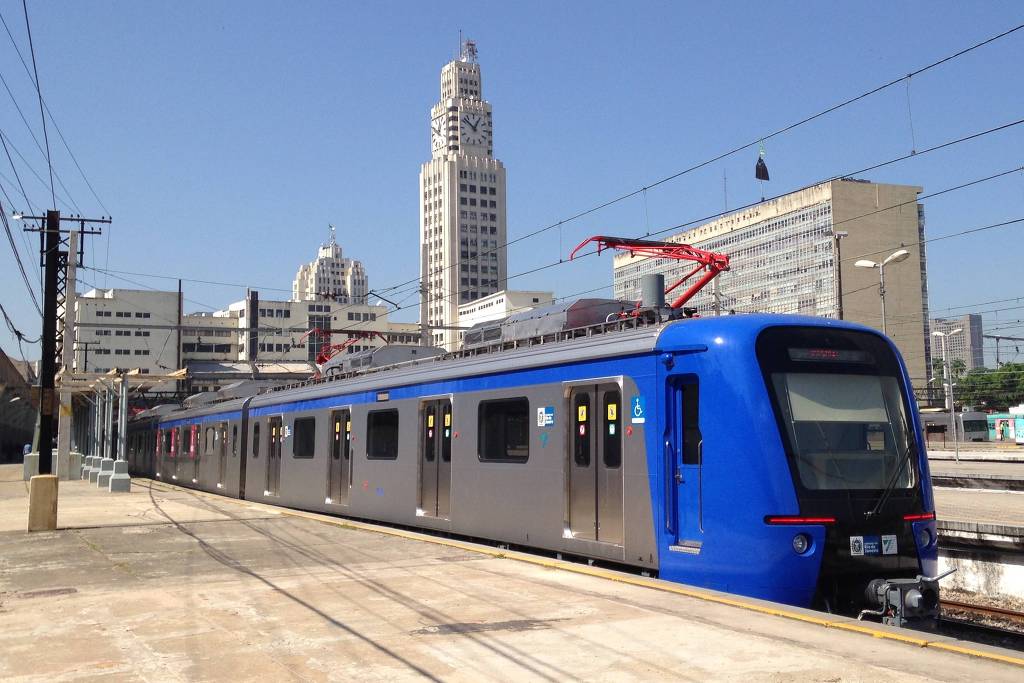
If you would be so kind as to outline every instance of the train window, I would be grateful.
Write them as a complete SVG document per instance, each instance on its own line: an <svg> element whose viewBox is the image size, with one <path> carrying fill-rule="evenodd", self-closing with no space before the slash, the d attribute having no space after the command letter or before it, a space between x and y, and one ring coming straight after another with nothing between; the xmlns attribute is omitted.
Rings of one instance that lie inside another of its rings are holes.
<svg viewBox="0 0 1024 683"><path fill-rule="evenodd" d="M621 397L619 391L609 391L603 394L603 408L601 417L602 423L603 455L604 465L608 468L617 468L621 466L622 440L619 421L620 415L619 405Z"/></svg>
<svg viewBox="0 0 1024 683"><path fill-rule="evenodd" d="M234 425L232 428L231 445L231 452L233 457L237 455L238 431L238 426Z"/></svg>
<svg viewBox="0 0 1024 683"><path fill-rule="evenodd" d="M700 465L700 456L702 436L699 425L699 384L687 384L682 386L682 460L684 465Z"/></svg>
<svg viewBox="0 0 1024 683"><path fill-rule="evenodd" d="M434 462L436 455L436 441L434 437L435 431L438 427L436 423L436 413L434 405L429 405L424 408L423 427L423 453L425 462Z"/></svg>
<svg viewBox="0 0 1024 683"><path fill-rule="evenodd" d="M573 414L575 418L573 425L574 463L580 467L589 467L591 458L589 417L590 407L590 394L581 392L575 395Z"/></svg>
<svg viewBox="0 0 1024 683"><path fill-rule="evenodd" d="M252 452L252 456L254 459L259 457L260 443L260 423L255 421L253 429Z"/></svg>
<svg viewBox="0 0 1024 683"><path fill-rule="evenodd" d="M316 417L309 417L305 418L299 418L294 421L293 434L293 458L310 458L314 457L315 451L315 443L316 421Z"/></svg>
<svg viewBox="0 0 1024 683"><path fill-rule="evenodd" d="M443 462L451 462L452 441L451 437L452 421L452 408L450 403L445 403L443 409L442 426L444 438L442 438L441 458Z"/></svg>
<svg viewBox="0 0 1024 683"><path fill-rule="evenodd" d="M398 409L370 411L367 417L367 459L396 459L398 451L399 420Z"/></svg>
<svg viewBox="0 0 1024 683"><path fill-rule="evenodd" d="M206 455L211 455L215 452L216 430L212 426L205 429L204 447L203 454Z"/></svg>
<svg viewBox="0 0 1024 683"><path fill-rule="evenodd" d="M529 434L530 430L529 401L526 397L515 398L480 402L478 409L478 456L481 461L504 462L527 462L529 455Z"/></svg>

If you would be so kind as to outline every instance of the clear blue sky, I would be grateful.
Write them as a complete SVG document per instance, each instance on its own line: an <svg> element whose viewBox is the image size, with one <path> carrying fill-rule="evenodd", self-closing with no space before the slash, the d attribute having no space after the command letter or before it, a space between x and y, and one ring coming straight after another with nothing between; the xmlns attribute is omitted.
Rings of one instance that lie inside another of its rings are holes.
<svg viewBox="0 0 1024 683"><path fill-rule="evenodd" d="M429 155L429 109L437 101L439 69L456 53L459 28L478 42L486 96L494 108L495 154L508 167L509 237L515 238L725 151L1024 21L1021 2L701 3L466 3L442 8L435 3L103 2L28 2L43 95L98 195L115 218L108 237L89 243L88 266L252 285L266 298L285 298L298 264L311 258L333 222L346 255L363 260L373 289L382 289L418 275L418 170ZM765 192L776 194L908 153L912 146L905 87L900 85L766 143L772 179ZM509 271L515 274L553 261L589 234L632 235L692 220L724 209L722 173L728 176L728 205L733 208L762 196L752 172L757 150L750 150L606 209L510 248ZM1023 31L913 79L910 92L917 149L1024 117ZM1023 295L1020 225L939 242L927 249L932 311ZM870 180L919 185L932 192L1024 164L1024 125L867 174ZM1019 173L925 202L929 238L1024 215L1024 175ZM560 296L611 283L610 255L512 280L513 288L552 289ZM5 239L0 241L0 299L18 326L34 338L40 327ZM0 33L0 68L40 141L38 102L6 33ZM1 129L44 179L47 166L6 93L0 92ZM53 163L83 214L103 214L51 127ZM187 311L222 306L243 297L245 288L186 284ZM976 306L992 327L1024 320L1024 301ZM0 10L23 50L28 48L20 1L2 0ZM17 157L15 162L33 205L47 207L49 191ZM135 288L130 282L86 271L91 284ZM34 280L36 258L19 235L15 236ZM175 281L128 276L151 287L174 289ZM25 210L19 192L0 177L17 210ZM17 346L4 328L0 345L16 358ZM13 180L9 164L0 156L0 173ZM1024 337L1024 325L1002 329ZM414 307L395 318L415 320Z"/></svg>

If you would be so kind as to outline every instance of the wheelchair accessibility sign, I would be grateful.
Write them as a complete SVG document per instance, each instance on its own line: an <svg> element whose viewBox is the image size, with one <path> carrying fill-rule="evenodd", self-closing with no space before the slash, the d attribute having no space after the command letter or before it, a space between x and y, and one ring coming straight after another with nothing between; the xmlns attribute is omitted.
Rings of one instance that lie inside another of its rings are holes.
<svg viewBox="0 0 1024 683"><path fill-rule="evenodd" d="M646 420L645 415L645 401L643 396L639 395L635 395L631 397L630 406L630 412L631 422L634 424L644 424Z"/></svg>

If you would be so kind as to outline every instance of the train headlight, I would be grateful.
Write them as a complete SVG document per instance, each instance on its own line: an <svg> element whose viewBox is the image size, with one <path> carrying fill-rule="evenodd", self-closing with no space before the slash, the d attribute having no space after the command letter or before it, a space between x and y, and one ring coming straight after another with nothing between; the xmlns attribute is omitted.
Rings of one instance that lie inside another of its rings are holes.
<svg viewBox="0 0 1024 683"><path fill-rule="evenodd" d="M794 536L792 543L793 551L801 555L806 553L811 548L811 540L808 535L801 533Z"/></svg>
<svg viewBox="0 0 1024 683"><path fill-rule="evenodd" d="M921 527L917 532L917 540L919 548L924 549L930 547L933 541L932 533L928 527Z"/></svg>

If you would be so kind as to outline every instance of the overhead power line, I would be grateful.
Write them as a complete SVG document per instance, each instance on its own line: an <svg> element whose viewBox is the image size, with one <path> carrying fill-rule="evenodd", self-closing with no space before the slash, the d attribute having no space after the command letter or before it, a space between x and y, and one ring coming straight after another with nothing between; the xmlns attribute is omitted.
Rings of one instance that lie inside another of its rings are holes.
<svg viewBox="0 0 1024 683"><path fill-rule="evenodd" d="M96 192L91 182L76 158L67 141L59 125L44 98L42 100L46 114L57 133L63 145L93 197L107 215L112 215ZM0 20L18 56L27 76L33 83L32 73L2 13L0 13Z"/></svg>
<svg viewBox="0 0 1024 683"><path fill-rule="evenodd" d="M46 158L49 170L51 197L53 201L53 206L56 207L56 198L54 189L53 168L50 153L46 123L46 118L44 110L35 52L27 6L27 0L23 0L23 8L26 27L29 43L34 75L34 84L38 97L40 113L46 150Z"/></svg>
<svg viewBox="0 0 1024 683"><path fill-rule="evenodd" d="M1020 24L930 63L907 74L891 80L804 118L734 147L717 155L657 180L642 187L598 204L516 238L485 252L481 252L481 256L497 252L521 241L528 239L576 220L633 197L644 194L649 190L729 157L763 142L786 133L903 82L908 78L919 75L1024 29L1024 24ZM397 289L418 281L423 278L414 278L382 291ZM883 164L859 172L880 168ZM451 268L456 264L446 267Z"/></svg>

